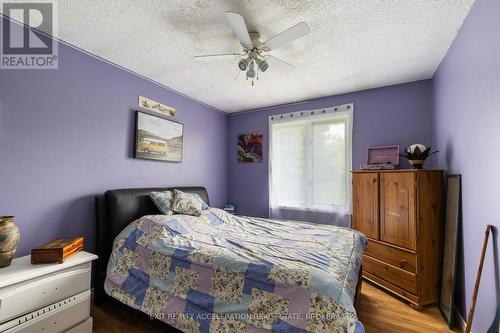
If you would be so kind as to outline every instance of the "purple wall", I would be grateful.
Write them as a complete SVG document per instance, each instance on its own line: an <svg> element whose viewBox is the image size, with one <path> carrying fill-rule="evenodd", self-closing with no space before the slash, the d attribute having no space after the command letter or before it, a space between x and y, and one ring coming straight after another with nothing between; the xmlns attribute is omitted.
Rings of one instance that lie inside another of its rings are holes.
<svg viewBox="0 0 500 333"><path fill-rule="evenodd" d="M228 129L228 200L236 205L236 209L239 214L251 215L264 217L268 216L268 115L304 110L314 109L354 102L353 155L353 167L357 169L361 163L366 162L368 146L395 144L400 144L401 150L406 146L413 143L421 143L430 145L432 141L431 100L431 80L414 82L347 94L316 99L304 104L299 104L246 113L242 113L229 116ZM265 149L263 163L238 164L236 152L237 135L255 131L264 132ZM402 167L408 167L407 163L402 160ZM433 165L430 160L428 166Z"/></svg>
<svg viewBox="0 0 500 333"><path fill-rule="evenodd" d="M435 141L443 153L438 155L438 166L453 172L462 174L463 208L463 260L465 284L464 293L468 310L473 289L485 228L488 223L500 227L500 208L498 197L500 190L500 174L498 170L500 163L498 144L500 140L500 41L499 37L500 25L500 2L496 0L477 0L459 33L434 77L433 85L434 105L434 121ZM493 256L493 247L491 241L487 253L475 315L473 332L485 332L492 321L499 291L498 272L499 258ZM497 278L495 283L495 265ZM465 314L464 307L460 311Z"/></svg>
<svg viewBox="0 0 500 333"><path fill-rule="evenodd" d="M27 254L31 248L55 237L84 235L88 249L93 249L95 224L93 196L108 189L124 187L138 187L172 185L202 185L208 188L212 205L221 206L226 202L227 186L227 163L226 159L227 117L221 113L65 45L60 45L59 70L0 70L0 215L14 215L22 234L17 256ZM184 123L184 160L182 164L133 159L134 115L139 94L161 101L178 109L176 120Z"/></svg>

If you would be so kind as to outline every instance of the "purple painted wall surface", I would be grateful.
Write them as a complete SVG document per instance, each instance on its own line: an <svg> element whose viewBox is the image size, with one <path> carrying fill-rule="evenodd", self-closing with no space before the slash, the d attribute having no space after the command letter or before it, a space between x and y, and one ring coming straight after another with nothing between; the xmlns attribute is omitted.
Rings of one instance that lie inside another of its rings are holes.
<svg viewBox="0 0 500 333"><path fill-rule="evenodd" d="M434 77L433 85L434 105L434 122L435 142L442 152L438 156L438 166L447 169L451 172L462 174L463 208L463 258L466 304L469 309L485 228L488 223L500 227L500 208L498 197L500 190L500 174L498 170L500 163L498 144L500 139L500 0L477 0L470 13ZM495 257L491 240L487 253L475 315L473 332L485 332L492 321L499 292L498 268L499 264L498 253ZM460 311L465 314L464 307Z"/></svg>
<svg viewBox="0 0 500 333"><path fill-rule="evenodd" d="M237 213L242 214L264 217L268 216L268 119L268 115L304 110L314 109L354 102L353 155L353 168L358 169L361 163L366 162L368 146L395 144L401 145L401 150L406 146L413 143L421 143L429 145L432 143L431 108L431 80L415 82L311 100L307 103L298 104L247 113L230 115L228 123L228 200L236 205ZM264 133L264 159L262 163L238 163L237 158L236 144L238 135L256 131ZM408 167L407 163L401 159L401 167ZM432 158L428 162L428 166L432 166Z"/></svg>
<svg viewBox="0 0 500 333"><path fill-rule="evenodd" d="M0 215L14 215L21 232L20 244L16 256L27 254L31 248L55 237L84 235L88 249L93 249L95 224L93 195L112 188L178 185L202 185L208 188L212 205L221 206L226 202L227 182L226 160L227 116L221 113L65 45L60 45L59 70L0 70ZM182 164L133 159L134 117L139 94L178 108L176 120L184 123L184 158Z"/></svg>

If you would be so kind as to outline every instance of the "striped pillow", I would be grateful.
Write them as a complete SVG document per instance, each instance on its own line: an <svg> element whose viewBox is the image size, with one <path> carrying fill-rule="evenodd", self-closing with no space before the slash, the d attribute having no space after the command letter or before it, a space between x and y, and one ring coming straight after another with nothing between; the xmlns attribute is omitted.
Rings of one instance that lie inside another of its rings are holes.
<svg viewBox="0 0 500 333"><path fill-rule="evenodd" d="M150 197L162 214L167 215L173 215L174 213L172 209L171 208L173 203L174 197L172 191L166 191L162 192L150 192Z"/></svg>
<svg viewBox="0 0 500 333"><path fill-rule="evenodd" d="M200 195L196 194L193 195L195 195L199 198L202 203L202 210L205 210L209 208L208 204L202 199Z"/></svg>

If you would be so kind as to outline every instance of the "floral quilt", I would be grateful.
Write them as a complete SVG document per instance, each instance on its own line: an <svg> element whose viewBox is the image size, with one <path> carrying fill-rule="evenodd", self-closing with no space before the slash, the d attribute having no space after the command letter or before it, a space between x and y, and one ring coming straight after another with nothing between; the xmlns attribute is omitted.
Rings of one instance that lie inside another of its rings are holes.
<svg viewBox="0 0 500 333"><path fill-rule="evenodd" d="M105 286L106 293L124 303L185 332L359 332L365 332L356 315L353 302L362 256L368 240L360 233L346 228L300 222L263 219L259 218L235 216L218 209L210 208L197 217L185 215L155 215L145 216L131 223L116 238L108 265Z"/></svg>

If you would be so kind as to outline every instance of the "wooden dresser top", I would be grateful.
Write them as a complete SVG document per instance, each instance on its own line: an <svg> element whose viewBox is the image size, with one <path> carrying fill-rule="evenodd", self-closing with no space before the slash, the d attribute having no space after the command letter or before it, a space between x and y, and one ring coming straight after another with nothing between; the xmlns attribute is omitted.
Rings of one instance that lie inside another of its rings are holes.
<svg viewBox="0 0 500 333"><path fill-rule="evenodd" d="M62 270L88 262L99 258L95 255L84 251L81 251L67 258L64 263L38 264L35 265L31 264L31 256L27 256L16 258L12 261L11 265L0 269L0 288L42 276L51 273Z"/></svg>
<svg viewBox="0 0 500 333"><path fill-rule="evenodd" d="M406 173L411 172L415 173L422 172L444 172L444 170L434 169L395 169L393 170L354 170L351 172L356 173Z"/></svg>

